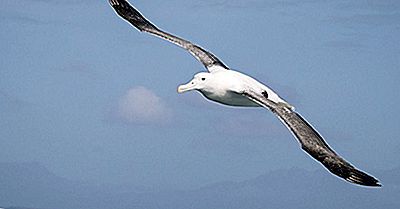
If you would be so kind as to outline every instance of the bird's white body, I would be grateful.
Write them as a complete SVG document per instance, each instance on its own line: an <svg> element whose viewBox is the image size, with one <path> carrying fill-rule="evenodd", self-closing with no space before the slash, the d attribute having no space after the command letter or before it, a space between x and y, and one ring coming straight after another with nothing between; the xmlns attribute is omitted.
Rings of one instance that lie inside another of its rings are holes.
<svg viewBox="0 0 400 209"><path fill-rule="evenodd" d="M189 90L193 90L193 87L196 86L195 89L202 93L205 97L213 101L227 105L232 106L255 107L259 107L260 105L251 100L247 97L241 94L247 90L249 90L265 94L268 99L276 103L285 104L290 105L281 98L270 88L251 77L237 71L231 70L216 70L209 73L205 72L199 73L194 76L194 79L187 84L179 86L178 92L184 92Z"/></svg>

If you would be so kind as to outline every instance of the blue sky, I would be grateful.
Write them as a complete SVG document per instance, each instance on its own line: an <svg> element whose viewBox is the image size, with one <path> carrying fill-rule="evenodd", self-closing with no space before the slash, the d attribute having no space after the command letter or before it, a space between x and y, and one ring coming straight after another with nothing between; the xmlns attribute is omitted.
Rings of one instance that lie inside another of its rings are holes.
<svg viewBox="0 0 400 209"><path fill-rule="evenodd" d="M300 167L311 171L323 168L304 153L286 128L270 113L262 109L231 108L207 102L196 92L180 95L176 93L177 86L188 81L194 73L205 69L185 51L158 39L139 32L117 17L106 1L50 0L4 0L0 9L0 118L0 158L2 162L39 162L58 175L68 178L102 183L113 182L121 183L126 182L153 187L192 188L210 183L229 180L240 181L278 169ZM130 1L149 19L159 27L196 43L213 52L229 66L251 75L274 89L314 125L336 151L362 170L389 169L400 166L399 118L400 74L400 2L363 0L347 1L236 1L160 1L132 1Z"/></svg>

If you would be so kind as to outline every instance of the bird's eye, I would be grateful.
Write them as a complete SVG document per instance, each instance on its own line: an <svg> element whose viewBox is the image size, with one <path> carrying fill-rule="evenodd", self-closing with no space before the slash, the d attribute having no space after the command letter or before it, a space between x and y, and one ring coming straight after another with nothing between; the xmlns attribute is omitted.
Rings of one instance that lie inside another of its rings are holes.
<svg viewBox="0 0 400 209"><path fill-rule="evenodd" d="M206 78L201 78L202 81L206 80Z"/></svg>

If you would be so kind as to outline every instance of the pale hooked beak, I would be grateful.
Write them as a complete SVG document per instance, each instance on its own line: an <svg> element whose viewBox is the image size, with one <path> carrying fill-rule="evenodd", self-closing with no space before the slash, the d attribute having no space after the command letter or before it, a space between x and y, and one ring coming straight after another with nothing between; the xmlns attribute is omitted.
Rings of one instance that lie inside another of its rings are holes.
<svg viewBox="0 0 400 209"><path fill-rule="evenodd" d="M183 93L187 91L189 91L195 89L195 86L193 82L192 81L186 84L180 85L177 90L178 93Z"/></svg>

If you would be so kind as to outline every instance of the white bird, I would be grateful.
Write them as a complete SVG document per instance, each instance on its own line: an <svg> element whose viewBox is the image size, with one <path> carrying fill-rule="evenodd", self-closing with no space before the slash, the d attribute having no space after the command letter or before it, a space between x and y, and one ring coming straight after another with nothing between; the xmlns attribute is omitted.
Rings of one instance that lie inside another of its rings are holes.
<svg viewBox="0 0 400 209"><path fill-rule="evenodd" d="M161 30L145 18L133 7L125 0L108 0L115 12L139 30L159 37L175 44L185 49L204 65L208 71L197 73L191 81L178 87L178 93L194 90L198 91L203 95L210 100L227 105L233 106L256 107L263 107L273 112L292 133L301 145L302 149L325 166L332 173L350 182L361 185L378 187L381 186L378 180L371 176L357 169L334 152L326 143L320 134L298 113L294 110L293 106L281 98L270 88L251 77L239 72L232 70L228 67L213 54L190 42Z"/></svg>

